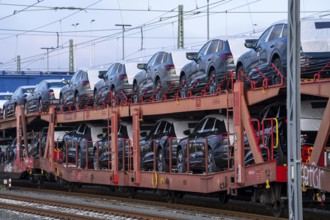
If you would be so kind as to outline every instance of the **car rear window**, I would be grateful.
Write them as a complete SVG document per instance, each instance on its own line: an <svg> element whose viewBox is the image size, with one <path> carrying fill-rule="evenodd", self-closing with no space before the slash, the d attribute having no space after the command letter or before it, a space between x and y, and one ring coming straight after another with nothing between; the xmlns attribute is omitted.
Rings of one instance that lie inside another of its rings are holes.
<svg viewBox="0 0 330 220"><path fill-rule="evenodd" d="M318 29L325 29L330 28L330 22L315 22L315 28Z"/></svg>

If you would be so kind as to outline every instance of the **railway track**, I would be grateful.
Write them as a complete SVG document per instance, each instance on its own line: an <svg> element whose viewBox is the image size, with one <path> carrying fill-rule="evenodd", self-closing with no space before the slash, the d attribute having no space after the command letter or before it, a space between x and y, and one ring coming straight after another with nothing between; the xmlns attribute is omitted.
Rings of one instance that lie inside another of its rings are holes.
<svg viewBox="0 0 330 220"><path fill-rule="evenodd" d="M134 199L124 197L104 195L95 195L94 193L98 190L92 190L95 192L92 194L88 193L77 193L79 192L70 193L63 191L62 192L51 190L45 189L23 188L20 187L15 189L15 190L27 192L34 192L57 195L65 196L69 196L79 198L83 198L96 199L104 201L116 201L121 204L131 204L146 207L154 207L153 210L173 210L170 212L181 213L186 213L186 216L191 215L194 219L197 216L207 216L221 219L225 218L230 219L232 218L239 219L272 220L279 219L269 215L269 211L260 209L260 206L252 208L244 204L240 204L235 202L223 205L219 205L218 201L213 200L214 202L214 206L208 207L203 206L200 202L187 202L183 199L174 204L175 203L169 203L155 199L155 195L146 193L139 197ZM55 202L53 201L45 200L45 201L39 200L46 204ZM171 219L170 217L162 215L159 219ZM155 219L157 218L149 216L145 219ZM62 206L63 202L59 202L61 203L57 203L58 206ZM87 204L86 210L92 207ZM30 199L29 201L35 201L35 198ZM195 199L187 198L187 200L197 200ZM80 207L78 208L83 210L86 208ZM255 213L257 208L259 213ZM180 219L179 217L175 217L175 219Z"/></svg>
<svg viewBox="0 0 330 220"><path fill-rule="evenodd" d="M163 215L151 214L140 212L124 210L116 209L107 207L103 207L92 205L80 204L64 201L54 201L54 200L38 198L39 199L31 198L26 196L14 195L10 195L0 194L0 208L26 213L55 218L64 219L71 219L75 220L84 219L112 219L115 217L123 217L123 219L129 218L132 219L153 219L158 220L167 219L171 220L177 218L171 218Z"/></svg>

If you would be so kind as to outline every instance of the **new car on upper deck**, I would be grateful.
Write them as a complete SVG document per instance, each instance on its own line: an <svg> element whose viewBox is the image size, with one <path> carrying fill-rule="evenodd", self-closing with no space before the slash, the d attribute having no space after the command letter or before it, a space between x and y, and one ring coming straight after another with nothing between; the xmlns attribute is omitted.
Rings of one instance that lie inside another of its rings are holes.
<svg viewBox="0 0 330 220"><path fill-rule="evenodd" d="M212 93L216 92L216 90L219 84L224 85L222 86L225 90L229 85L230 79L229 72L236 70L233 58L228 41L217 39L213 40L209 41L201 48L199 52L188 52L186 55L188 60L192 60L192 62L188 63L181 69L180 78L180 83L184 85L180 93L180 97L185 97L189 88L196 87L202 88L208 83L210 83L210 92ZM210 82L208 81L213 80Z"/></svg>
<svg viewBox="0 0 330 220"><path fill-rule="evenodd" d="M168 52L163 51L159 52L153 55L147 63L142 63L138 64L138 68L142 70L142 71L135 75L133 81L134 102L138 102L140 97L149 97L155 95L155 100L161 100L162 96L165 91L170 85L178 87L179 83L179 74L182 68L188 61L186 58L186 50L177 50Z"/></svg>
<svg viewBox="0 0 330 220"><path fill-rule="evenodd" d="M286 77L287 57L287 41L288 27L285 21L281 22L278 22L271 26L257 39L252 39L246 40L245 46L252 49L245 53L238 59L236 67L236 77L243 74L239 73L243 71L249 78L257 83L261 83L265 77L273 84L279 83L281 78L281 77L273 67L272 69L272 63L276 67L283 76ZM302 19L301 22L301 78L313 78L315 73L321 72L321 77L330 76L330 50L329 46L330 38L329 32L330 28L330 19ZM262 73L262 74L257 70L258 68Z"/></svg>
<svg viewBox="0 0 330 220"><path fill-rule="evenodd" d="M15 91L8 101L4 104L3 109L3 118L7 118L9 116L15 115L16 113L16 106L19 105L24 105L26 96L30 93L32 93L36 86L19 86Z"/></svg>
<svg viewBox="0 0 330 220"><path fill-rule="evenodd" d="M73 77L68 81L63 79L63 83L66 84L60 91L60 101L63 107L73 106L77 109L84 107L85 104L92 105L93 103L93 94L95 85L98 80L99 70L81 69L74 73Z"/></svg>
<svg viewBox="0 0 330 220"><path fill-rule="evenodd" d="M48 79L40 82L36 87L33 92L29 94L26 98L24 105L25 110L26 112L40 110L38 111L43 111L47 110L50 104L58 104L60 93L61 88L65 86L65 85L62 80L52 79Z"/></svg>
<svg viewBox="0 0 330 220"><path fill-rule="evenodd" d="M119 102L123 99L128 99L131 97L133 85L133 78L135 74L139 72L139 70L137 67L137 63L113 63L106 72L100 72L99 76L98 76L101 80L96 83L94 89L94 100L97 105L106 104L110 104L110 92L112 95L112 99ZM115 99L118 98L118 100Z"/></svg>

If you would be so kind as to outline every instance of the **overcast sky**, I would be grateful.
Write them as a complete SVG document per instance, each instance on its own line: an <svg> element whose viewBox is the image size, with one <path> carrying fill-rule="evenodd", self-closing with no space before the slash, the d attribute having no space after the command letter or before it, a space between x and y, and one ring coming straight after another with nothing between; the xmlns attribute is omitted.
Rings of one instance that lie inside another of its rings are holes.
<svg viewBox="0 0 330 220"><path fill-rule="evenodd" d="M16 70L16 57L20 54L22 70L30 70L45 71L47 67L46 50L40 48L57 48L49 50L50 70L67 71L69 66L69 39L73 39L77 46L75 50L76 62L76 67L108 67L110 63L122 59L122 28L114 25L119 24L130 24L125 33L125 60L138 60L142 57L146 59L155 52L162 50L170 50L177 47L177 25L178 5L183 5L184 15L184 47L198 49L207 41L207 23L206 8L207 0L38 0L0 0L0 70ZM288 1L282 0L209 0L210 8L210 38L235 36L244 34L248 35L254 32L258 34L262 30L278 20L287 19L287 13ZM316 15L326 15L330 13L330 5L328 0L301 0L301 17ZM143 42L141 38L141 27L143 35Z"/></svg>

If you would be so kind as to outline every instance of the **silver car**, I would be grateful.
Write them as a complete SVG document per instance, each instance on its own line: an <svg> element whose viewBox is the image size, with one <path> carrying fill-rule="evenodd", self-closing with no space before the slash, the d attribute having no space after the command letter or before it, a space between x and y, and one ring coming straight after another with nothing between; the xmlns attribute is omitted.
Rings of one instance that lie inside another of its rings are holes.
<svg viewBox="0 0 330 220"><path fill-rule="evenodd" d="M26 113L30 111L37 111L35 110L43 111L47 109L48 109L49 105L52 104L58 104L59 99L59 95L61 88L65 86L65 85L62 80L58 79L51 79L47 80L44 80L39 83L31 94L28 95L24 104L24 108Z"/></svg>
<svg viewBox="0 0 330 220"><path fill-rule="evenodd" d="M132 93L133 83L133 78L135 74L139 71L137 67L137 63L113 63L109 68L107 72L100 72L99 76L98 76L101 80L96 83L94 89L94 102L98 105L102 105L103 103L107 104L111 104L110 101L110 97L109 95L111 92L114 99L111 99L115 102L119 102L123 99L129 99Z"/></svg>
<svg viewBox="0 0 330 220"><path fill-rule="evenodd" d="M155 95L155 100L160 100L164 92L168 89L170 85L176 88L179 84L179 74L182 67L190 61L186 59L186 50L175 50L177 51L166 52L162 51L157 53L152 56L148 63L142 63L138 64L138 68L143 70L134 76L133 82L134 102L138 102L139 98L142 97L142 98L149 97Z"/></svg>
<svg viewBox="0 0 330 220"><path fill-rule="evenodd" d="M78 109L88 104L89 105L93 104L93 96L94 86L98 80L99 70L78 70L72 77L69 81L63 79L63 83L66 84L60 91L60 102L63 107L68 107L74 105L75 109Z"/></svg>

